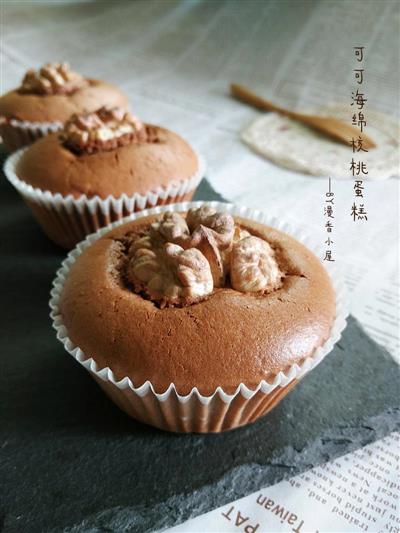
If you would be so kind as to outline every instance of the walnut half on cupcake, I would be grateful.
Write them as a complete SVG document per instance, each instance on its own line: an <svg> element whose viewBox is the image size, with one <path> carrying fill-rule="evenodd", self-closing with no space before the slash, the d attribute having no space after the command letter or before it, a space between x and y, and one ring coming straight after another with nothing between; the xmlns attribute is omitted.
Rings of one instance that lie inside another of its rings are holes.
<svg viewBox="0 0 400 533"><path fill-rule="evenodd" d="M52 240L65 248L71 248L88 234L109 223L147 207L191 198L203 174L204 169L202 161L187 143L180 136L165 128L141 123L137 118L120 108L103 107L93 113L76 114L69 119L61 131L47 135L22 151L12 155L6 163L4 173L25 199L43 229Z"/></svg>
<svg viewBox="0 0 400 533"><path fill-rule="evenodd" d="M222 431L252 422L273 408L287 393L332 347L331 338L344 323L329 276L316 256L293 237L259 222L205 205L187 211L140 217L106 233L97 240L89 239L66 263L54 285L52 305L56 329L66 348L87 368L109 396L131 416L147 423L173 431Z"/></svg>
<svg viewBox="0 0 400 533"><path fill-rule="evenodd" d="M20 87L12 90L0 97L0 134L7 149L13 151L53 131L59 130L72 114L77 113L94 111L104 105L117 106L128 109L129 105L127 98L120 89L113 85L103 81L87 78L72 70L67 63L51 63L43 66L38 70L28 70L23 79Z"/></svg>

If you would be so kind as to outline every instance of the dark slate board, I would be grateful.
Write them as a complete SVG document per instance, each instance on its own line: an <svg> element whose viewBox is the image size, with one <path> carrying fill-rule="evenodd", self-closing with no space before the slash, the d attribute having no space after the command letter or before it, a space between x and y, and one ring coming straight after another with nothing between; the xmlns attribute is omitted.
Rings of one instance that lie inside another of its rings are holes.
<svg viewBox="0 0 400 533"><path fill-rule="evenodd" d="M180 435L165 433L131 420L110 402L86 372L67 354L56 340L50 325L47 302L51 282L64 253L43 237L20 198L3 179L0 185L0 216L2 300L0 321L2 349L0 384L0 528L8 532L65 531L94 532L151 531L175 524L362 446L400 427L398 393L398 368L387 353L366 336L354 319L350 319L342 340L331 355L314 371L271 413L253 425L220 435ZM199 190L198 198L219 199L205 181Z"/></svg>

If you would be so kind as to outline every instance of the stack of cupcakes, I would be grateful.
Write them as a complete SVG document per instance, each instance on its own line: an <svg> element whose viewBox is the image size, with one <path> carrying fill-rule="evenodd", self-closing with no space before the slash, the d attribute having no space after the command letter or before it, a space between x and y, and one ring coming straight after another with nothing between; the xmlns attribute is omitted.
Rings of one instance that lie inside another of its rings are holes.
<svg viewBox="0 0 400 533"><path fill-rule="evenodd" d="M0 99L0 112L3 116L3 141L10 148L35 138L35 131L44 136L28 147L17 151L6 161L5 170L7 178L23 197L46 234L57 244L68 249L97 229L141 209L152 206L190 199L204 174L204 162L181 137L163 127L144 124L127 111L127 100L117 88L103 82L89 80L71 72L65 65L44 66L38 73L30 72L25 76L21 88L7 94ZM26 122L26 118L54 119L37 129L37 123ZM16 125L15 120L22 118L25 122Z"/></svg>
<svg viewBox="0 0 400 533"><path fill-rule="evenodd" d="M72 114L85 111L91 112L104 105L128 108L128 100L124 94L112 84L97 80L87 78L71 70L67 63L54 63L45 65L37 71L31 69L25 74L20 87L10 91L0 98L0 134L7 150L13 151L49 133L59 130Z"/></svg>
<svg viewBox="0 0 400 533"><path fill-rule="evenodd" d="M203 159L179 136L166 128L143 123L129 112L127 99L117 87L76 74L66 64L53 64L25 74L21 87L0 97L0 132L7 149L16 150L5 163L6 177L21 194L48 237L63 248L73 248L54 280L50 303L53 325L66 350L90 372L108 396L128 415L165 430L181 432L217 432L232 429L254 421L269 411L310 371L330 352L345 326L344 287L334 268L328 273L309 248L302 233L259 212L222 204L189 202L205 171Z"/></svg>

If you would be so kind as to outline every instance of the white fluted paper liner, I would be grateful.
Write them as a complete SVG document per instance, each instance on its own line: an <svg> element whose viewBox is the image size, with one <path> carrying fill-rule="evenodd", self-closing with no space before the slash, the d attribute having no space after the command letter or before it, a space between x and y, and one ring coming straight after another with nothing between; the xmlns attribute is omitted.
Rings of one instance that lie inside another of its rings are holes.
<svg viewBox="0 0 400 533"><path fill-rule="evenodd" d="M197 153L198 169L192 176L179 182L172 179L168 186L160 187L142 195L137 193L132 196L124 194L117 198L110 195L105 199L96 195L88 198L84 193L78 199L71 195L66 196L35 188L17 177L16 170L17 164L27 148L23 148L9 156L5 163L4 170L6 177L22 196L33 212L36 218L49 238L64 248L70 249L89 234L113 222L118 221L132 213L151 207L164 204L169 204L180 201L195 191L206 171L206 164L204 158Z"/></svg>
<svg viewBox="0 0 400 533"><path fill-rule="evenodd" d="M8 151L12 152L35 141L36 140L53 132L59 130L63 127L63 123L59 121L47 122L39 122L23 121L15 119L6 120L4 117L0 119L0 135L5 146Z"/></svg>
<svg viewBox="0 0 400 533"><path fill-rule="evenodd" d="M212 206L217 210L265 224L287 233L311 249L320 257L322 252L302 230L294 228L282 220L268 216L260 211L218 202L184 202L177 204L147 209L101 229L88 237L70 252L62 264L53 283L50 302L51 316L58 338L63 344L66 350L93 376L103 389L122 409L135 418L155 426L172 431L195 432L216 432L234 428L253 421L271 409L304 375L317 366L330 351L339 339L346 324L347 310L345 286L335 265L327 264L326 266L336 294L336 316L329 339L310 356L300 364L294 364L285 372L279 372L272 381L262 380L255 389L250 389L243 383L239 384L235 392L230 395L219 386L212 395L204 396L195 388L187 395L180 395L172 382L165 392L157 393L149 380L137 388L130 378L126 377L118 381L109 367L99 368L94 358L88 356L69 339L59 308L59 299L70 268L80 254L95 241L110 230L123 223L145 216L162 213L168 210L183 211L206 204Z"/></svg>

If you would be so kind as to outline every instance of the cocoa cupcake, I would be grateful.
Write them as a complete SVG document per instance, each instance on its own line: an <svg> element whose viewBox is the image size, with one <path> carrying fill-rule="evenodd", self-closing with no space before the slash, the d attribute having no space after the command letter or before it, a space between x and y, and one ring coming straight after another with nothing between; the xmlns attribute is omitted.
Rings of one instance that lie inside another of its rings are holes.
<svg viewBox="0 0 400 533"><path fill-rule="evenodd" d="M252 422L272 409L303 376L329 352L344 326L346 313L343 304L343 290L338 280L332 280L316 256L300 242L285 232L265 224L266 218L259 213L220 204L197 204L174 205L172 213L159 208L108 231L104 230L90 237L70 254L55 280L51 303L54 325L67 350L86 367L109 396L132 417L163 429L182 432L216 432L234 428Z"/></svg>
<svg viewBox="0 0 400 533"><path fill-rule="evenodd" d="M70 248L86 236L101 227L147 207L190 199L203 175L204 169L203 161L180 136L165 128L141 123L138 119L120 108L103 107L95 112L73 115L60 132L52 133L10 156L5 165L6 176L22 195L45 232L54 242L65 248Z"/></svg>
<svg viewBox="0 0 400 533"><path fill-rule="evenodd" d="M8 151L13 151L51 132L61 129L66 121L73 113L92 112L104 105L117 106L128 109L128 101L125 95L114 85L98 80L87 78L71 70L67 63L51 63L43 66L38 71L30 70L25 74L20 87L12 90L0 97L0 134Z"/></svg>

